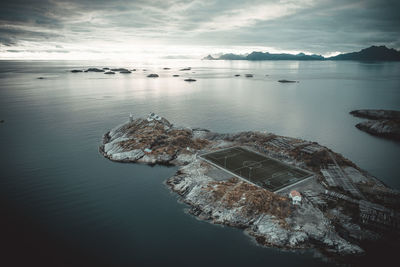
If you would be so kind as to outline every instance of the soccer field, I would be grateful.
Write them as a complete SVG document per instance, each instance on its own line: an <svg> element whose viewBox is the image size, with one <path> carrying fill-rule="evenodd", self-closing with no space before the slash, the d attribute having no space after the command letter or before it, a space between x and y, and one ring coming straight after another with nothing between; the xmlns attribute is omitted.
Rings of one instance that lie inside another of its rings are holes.
<svg viewBox="0 0 400 267"><path fill-rule="evenodd" d="M217 166L230 172L253 183L271 191L276 191L303 180L311 176L312 174L306 171L290 166L279 161L257 153L253 152L241 147L235 147L201 155L200 157L212 163Z"/></svg>

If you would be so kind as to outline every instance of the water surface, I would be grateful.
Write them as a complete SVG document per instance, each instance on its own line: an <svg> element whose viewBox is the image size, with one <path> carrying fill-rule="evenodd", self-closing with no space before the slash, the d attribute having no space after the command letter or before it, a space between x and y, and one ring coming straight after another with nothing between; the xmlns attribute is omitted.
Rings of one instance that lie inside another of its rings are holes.
<svg viewBox="0 0 400 267"><path fill-rule="evenodd" d="M0 118L6 121L0 125L1 169L0 194L2 218L1 231L8 249L1 252L0 262L12 259L15 263L27 259L52 264L57 263L123 265L145 264L238 265L253 265L288 266L293 264L313 266L328 265L310 251L301 253L287 252L256 246L241 230L214 225L200 221L184 212L185 207L162 182L174 174L176 168L114 163L103 158L97 151L102 135L111 128L127 119L130 113L140 117L152 111L158 113L177 125L202 127L221 132L264 130L282 135L316 141L342 154L392 187L400 189L400 143L375 137L360 131L353 126L361 120L348 114L350 110L365 108L400 109L400 63L318 62L272 61L257 62L237 61L169 61L156 62L12 61L0 61ZM132 74L70 73L72 68L107 67L137 68ZM294 84L278 84L279 79L300 80ZM146 78L147 73L158 73L160 78L152 79ZM191 65L192 71L180 73L179 69ZM198 80L193 83L183 82L188 76ZM242 77L247 73L254 73L254 78Z"/></svg>

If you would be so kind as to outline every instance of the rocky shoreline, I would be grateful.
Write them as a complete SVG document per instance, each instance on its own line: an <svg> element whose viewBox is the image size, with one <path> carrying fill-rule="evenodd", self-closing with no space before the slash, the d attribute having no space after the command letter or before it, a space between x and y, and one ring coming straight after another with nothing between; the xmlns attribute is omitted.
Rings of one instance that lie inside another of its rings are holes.
<svg viewBox="0 0 400 267"><path fill-rule="evenodd" d="M356 110L349 112L354 116L369 119L369 120L359 123L355 126L359 129L373 135L394 139L400 141L400 111L388 110L366 110Z"/></svg>
<svg viewBox="0 0 400 267"><path fill-rule="evenodd" d="M152 113L146 118L136 118L130 117L129 121L116 127L105 134L99 150L107 158L114 161L174 165L180 167L175 175L166 180L166 185L190 206L190 212L201 219L216 223L240 228L255 239L259 244L287 249L315 248L332 255L361 255L364 251L362 245L363 241L382 239L386 233L399 233L400 218L399 213L399 192L391 189L344 157L317 143L263 132L244 132L233 134L225 134L215 133L205 129L177 127L164 118ZM214 151L233 146L241 146L294 166L303 168L315 174L311 179L294 187L304 196L301 205L293 205L288 196L288 191L275 193L237 178L211 165L197 156L201 153Z"/></svg>

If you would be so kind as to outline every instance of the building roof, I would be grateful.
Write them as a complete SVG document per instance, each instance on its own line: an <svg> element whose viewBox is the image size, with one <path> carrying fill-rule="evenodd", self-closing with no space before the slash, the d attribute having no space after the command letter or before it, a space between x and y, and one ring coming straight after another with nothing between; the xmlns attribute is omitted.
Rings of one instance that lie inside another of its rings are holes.
<svg viewBox="0 0 400 267"><path fill-rule="evenodd" d="M292 197L292 198L297 196L300 197L301 197L301 195L298 191L294 190L293 189L290 193L290 197Z"/></svg>

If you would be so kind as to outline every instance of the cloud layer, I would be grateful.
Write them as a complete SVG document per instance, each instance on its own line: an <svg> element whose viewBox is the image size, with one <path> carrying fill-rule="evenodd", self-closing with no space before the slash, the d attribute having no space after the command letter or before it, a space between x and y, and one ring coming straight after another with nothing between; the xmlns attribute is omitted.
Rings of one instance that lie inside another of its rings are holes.
<svg viewBox="0 0 400 267"><path fill-rule="evenodd" d="M249 52L253 49L290 52L303 51L324 54L353 51L375 44L400 49L400 2L395 0L366 0L362 1L340 0L280 0L247 1L229 0L214 1L184 0L129 1L125 0L81 0L77 1L51 0L3 0L0 12L0 58L46 57L72 58L76 57L97 58L152 53L156 55L169 54L199 55L210 52Z"/></svg>

